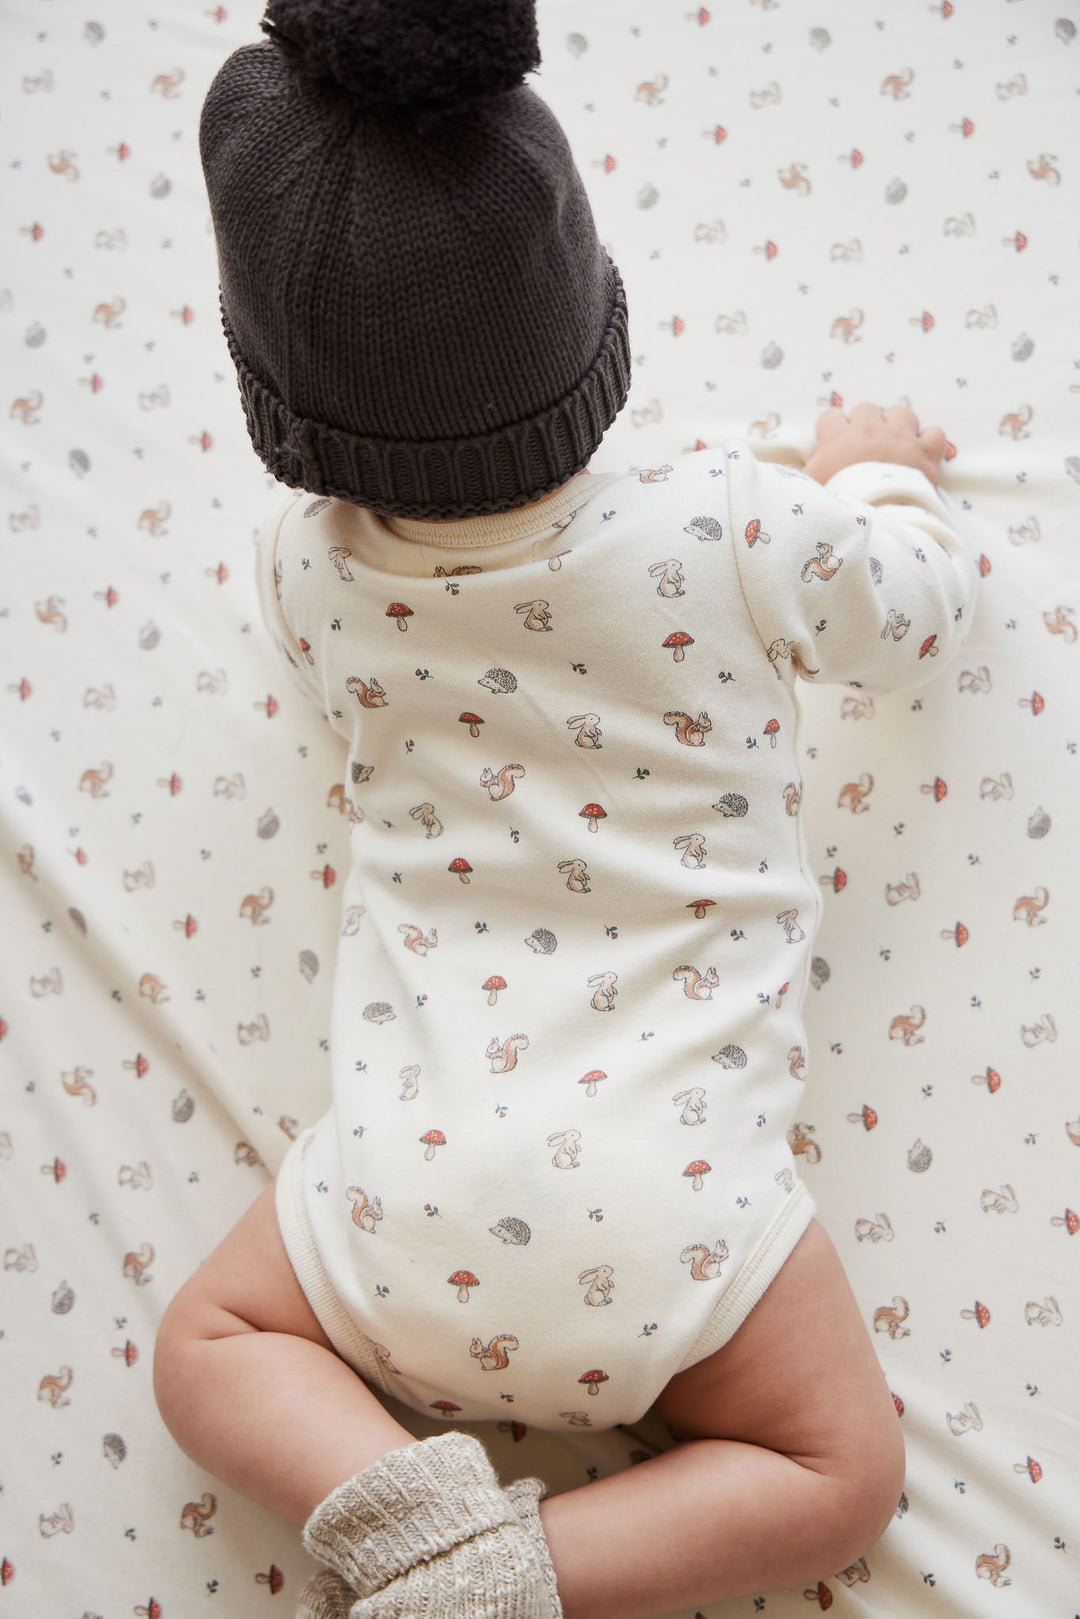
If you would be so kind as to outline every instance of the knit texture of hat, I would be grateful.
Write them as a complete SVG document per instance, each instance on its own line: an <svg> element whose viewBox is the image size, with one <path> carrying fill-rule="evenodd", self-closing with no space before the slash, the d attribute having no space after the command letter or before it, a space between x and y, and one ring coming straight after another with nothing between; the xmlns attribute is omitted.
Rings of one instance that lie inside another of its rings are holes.
<svg viewBox="0 0 1080 1619"><path fill-rule="evenodd" d="M630 370L625 297L618 272L600 246L585 192L557 118L521 79L539 61L531 0L273 0L263 23L271 39L236 51L217 73L202 111L200 146L218 249L223 321L255 450L272 474L291 487L344 499L385 514L434 519L506 511L539 499L582 470L627 397Z"/></svg>

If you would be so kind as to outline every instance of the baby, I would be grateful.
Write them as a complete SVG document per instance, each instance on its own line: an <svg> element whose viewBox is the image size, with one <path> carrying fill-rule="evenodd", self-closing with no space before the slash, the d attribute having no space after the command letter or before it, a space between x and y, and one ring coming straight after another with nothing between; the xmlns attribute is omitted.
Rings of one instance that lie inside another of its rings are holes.
<svg viewBox="0 0 1080 1619"><path fill-rule="evenodd" d="M333 1108L292 1146L277 1179L176 1297L159 1331L154 1380L163 1418L184 1450L226 1482L305 1527L305 1545L324 1566L301 1598L310 1618L625 1619L813 1580L852 1563L882 1533L903 1488L900 1430L864 1324L787 1144L808 1067L801 1011L821 888L801 832L797 679L889 690L923 683L967 631L976 572L936 486L947 441L905 409L826 411L804 472L762 464L737 440L625 478L591 475L587 462L627 396L626 304L557 122L520 79L536 62L534 21L525 3L397 3L388 19L301 0L272 0L267 42L235 53L210 88L201 145L219 249L225 326L256 450L296 495L263 534L260 581L267 620L297 679L347 741L352 853L333 1001ZM687 1442L627 1472L545 1500L537 1479L501 1487L478 1441L458 1425L502 1418L553 1430L632 1423L654 1404ZM376 1395L447 1420L447 1432L418 1442Z"/></svg>

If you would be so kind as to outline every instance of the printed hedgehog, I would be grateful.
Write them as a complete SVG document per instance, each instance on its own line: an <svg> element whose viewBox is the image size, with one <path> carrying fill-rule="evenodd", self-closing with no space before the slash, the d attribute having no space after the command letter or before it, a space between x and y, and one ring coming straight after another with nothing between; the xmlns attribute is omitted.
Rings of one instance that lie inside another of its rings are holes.
<svg viewBox="0 0 1080 1619"><path fill-rule="evenodd" d="M525 1245L530 1241L531 1233L529 1226L519 1218L510 1216L499 1220L493 1227L489 1228L490 1234L498 1236L504 1243L520 1245Z"/></svg>
<svg viewBox="0 0 1080 1619"><path fill-rule="evenodd" d="M716 541L721 540L723 533L722 527L718 520L708 516L699 516L692 519L690 524L686 526L684 532L698 539L708 541Z"/></svg>

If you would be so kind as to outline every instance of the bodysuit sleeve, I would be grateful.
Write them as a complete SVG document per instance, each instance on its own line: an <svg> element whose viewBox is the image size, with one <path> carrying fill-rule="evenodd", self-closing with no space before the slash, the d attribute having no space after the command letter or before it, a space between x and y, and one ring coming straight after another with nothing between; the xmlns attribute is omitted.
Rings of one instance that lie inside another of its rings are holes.
<svg viewBox="0 0 1080 1619"><path fill-rule="evenodd" d="M263 620L287 668L293 684L308 698L325 709L324 697L311 675L299 644L286 619L281 600L281 564L278 557L278 543L282 528L301 496L295 496L274 512L259 531L256 544L256 581Z"/></svg>
<svg viewBox="0 0 1080 1619"><path fill-rule="evenodd" d="M741 582L749 609L774 667L787 658L804 678L857 684L874 693L925 684L957 651L972 622L978 572L973 547L958 531L953 509L921 472L901 466L868 462L842 470L824 488L806 476L754 461L747 451L729 471L729 497Z"/></svg>

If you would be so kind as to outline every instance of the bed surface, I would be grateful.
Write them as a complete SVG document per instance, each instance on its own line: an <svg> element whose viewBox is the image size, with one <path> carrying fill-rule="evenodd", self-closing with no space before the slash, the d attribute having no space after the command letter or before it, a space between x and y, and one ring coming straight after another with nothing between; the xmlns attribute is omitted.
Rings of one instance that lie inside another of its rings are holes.
<svg viewBox="0 0 1080 1619"><path fill-rule="evenodd" d="M822 1608L880 1619L1073 1619L1080 1601L1076 1324L1080 1316L1080 1072L1077 1025L1080 360L1075 229L1080 15L1067 0L956 0L955 5L734 0L704 10L652 0L540 0L543 70L534 85L565 122L605 241L627 282L635 367L632 399L592 464L600 471L652 467L739 433L763 456L798 463L820 409L869 397L943 424L954 449L945 480L985 560L977 615L963 653L923 691L870 700L837 688L806 691L803 745L808 842L828 890L807 1014L810 1066L795 1146L903 1412L909 1472L902 1508L879 1546L824 1586L707 1607L706 1619L793 1618ZM3 900L0 1068L0 1369L5 1439L0 1477L0 1613L61 1619L289 1612L309 1568L293 1528L228 1491L178 1453L157 1419L150 1378L154 1329L170 1296L254 1197L296 1133L326 1106L328 999L348 830L331 793L343 770L339 742L283 677L254 599L253 535L282 495L251 454L216 309L216 267L197 155L197 116L208 82L229 50L256 37L260 6L16 4L8 7L3 87L5 262L0 278L5 387L0 788ZM536 1472L561 1489L632 1462L665 1438L661 1429L520 1435L509 1422L483 1434L505 1478Z"/></svg>

